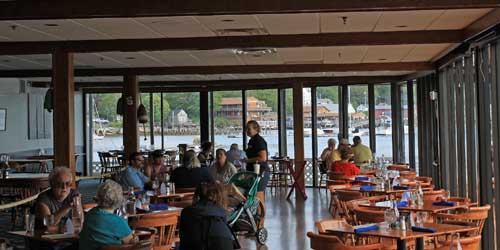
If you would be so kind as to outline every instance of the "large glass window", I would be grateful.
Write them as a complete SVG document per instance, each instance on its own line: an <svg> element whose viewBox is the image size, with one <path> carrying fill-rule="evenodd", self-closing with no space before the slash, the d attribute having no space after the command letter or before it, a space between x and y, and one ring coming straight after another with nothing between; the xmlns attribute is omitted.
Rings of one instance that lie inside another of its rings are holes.
<svg viewBox="0 0 500 250"><path fill-rule="evenodd" d="M327 143L328 139L333 138L338 141L339 127L340 123L339 122L339 86L329 86L327 87L317 87L317 118L318 136L317 141L318 155L315 157L320 157L321 154L324 148L328 147Z"/></svg>
<svg viewBox="0 0 500 250"><path fill-rule="evenodd" d="M93 107L91 111L92 115L91 119L92 123L92 130L90 136L89 136L92 141L92 162L99 162L98 152L113 150L118 150L123 148L123 139L122 135L123 129L123 122L122 124L123 117L117 114L117 104L121 94L114 93L112 94L90 94L90 101Z"/></svg>
<svg viewBox="0 0 500 250"><path fill-rule="evenodd" d="M388 160L392 160L392 123L391 90L391 86L387 84L382 85L375 85L374 89L375 103L375 120L376 142L376 157L384 157L388 159Z"/></svg>
<svg viewBox="0 0 500 250"><path fill-rule="evenodd" d="M408 95L407 86L408 85L404 84L401 87L401 102L402 120L402 124L404 133L403 138L404 152L402 161L406 163L409 163L409 142L408 111Z"/></svg>
<svg viewBox="0 0 500 250"><path fill-rule="evenodd" d="M164 143L163 147L167 150L176 150L179 144L187 144L195 147L200 145L200 97L198 92L188 92L186 93L163 93L164 137Z"/></svg>
<svg viewBox="0 0 500 250"><path fill-rule="evenodd" d="M219 91L213 92L214 110L213 118L214 130L214 140L215 148L224 148L225 150L229 150L231 144L235 143L238 144L241 150L243 147L243 138L242 140L243 132L243 122L242 118L243 114L243 106L242 91Z"/></svg>
<svg viewBox="0 0 500 250"><path fill-rule="evenodd" d="M266 140L268 148L269 157L278 155L279 151L278 114L278 104L277 89L264 89L262 90L249 90L246 92L247 106L247 120L256 120L261 127L261 131L260 135ZM289 150L288 154L290 154Z"/></svg>
<svg viewBox="0 0 500 250"><path fill-rule="evenodd" d="M349 99L348 106L348 123L349 139L351 144L354 136L360 136L363 144L368 146L370 137L369 136L369 126L368 103L368 85L353 85L348 88L349 93L348 95Z"/></svg>

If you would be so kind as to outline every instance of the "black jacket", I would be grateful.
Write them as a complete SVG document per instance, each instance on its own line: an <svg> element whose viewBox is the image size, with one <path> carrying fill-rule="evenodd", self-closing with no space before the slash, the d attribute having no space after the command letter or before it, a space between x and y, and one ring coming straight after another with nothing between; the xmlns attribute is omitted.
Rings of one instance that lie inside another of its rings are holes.
<svg viewBox="0 0 500 250"><path fill-rule="evenodd" d="M226 221L226 214L225 210L217 206L211 202L205 202L201 201L194 205L183 209L180 220L180 250L231 250L235 249L235 239L233 234Z"/></svg>

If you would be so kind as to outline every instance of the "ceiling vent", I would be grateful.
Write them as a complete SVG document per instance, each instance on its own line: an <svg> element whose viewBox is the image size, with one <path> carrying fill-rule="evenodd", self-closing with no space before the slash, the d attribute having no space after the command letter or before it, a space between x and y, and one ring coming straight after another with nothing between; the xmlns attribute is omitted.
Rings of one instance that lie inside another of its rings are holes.
<svg viewBox="0 0 500 250"><path fill-rule="evenodd" d="M217 29L213 31L219 36L236 36L255 35L268 35L269 33L266 29L262 28L235 28L231 29Z"/></svg>
<svg viewBox="0 0 500 250"><path fill-rule="evenodd" d="M277 52L276 48L246 48L244 49L234 49L233 52L234 54L239 55L249 56L258 57L269 55L277 53Z"/></svg>

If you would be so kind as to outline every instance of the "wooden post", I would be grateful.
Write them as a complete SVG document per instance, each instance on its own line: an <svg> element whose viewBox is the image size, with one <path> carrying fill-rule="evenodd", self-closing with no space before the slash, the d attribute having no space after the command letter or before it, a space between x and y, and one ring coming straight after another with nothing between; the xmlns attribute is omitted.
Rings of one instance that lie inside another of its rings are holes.
<svg viewBox="0 0 500 250"><path fill-rule="evenodd" d="M139 151L138 130L138 125L137 112L139 96L139 87L138 82L136 76L128 75L124 75L123 98L123 108L124 112L123 119L123 141L125 152L125 156L127 160L129 155L129 154L135 152Z"/></svg>
<svg viewBox="0 0 500 250"><path fill-rule="evenodd" d="M304 134L303 111L303 83L294 83L293 88L293 111L294 133L294 145L295 171L303 173L301 177L297 180L301 186L304 186L304 182L305 172L302 172L300 168L304 168ZM296 198L300 196L299 194L299 190L295 189Z"/></svg>
<svg viewBox="0 0 500 250"><path fill-rule="evenodd" d="M208 141L209 141L209 98L208 91L204 90L200 92L200 142L202 143Z"/></svg>
<svg viewBox="0 0 500 250"><path fill-rule="evenodd" d="M53 64L52 72L53 90L54 88L53 99L54 108L53 112L54 150L54 166L66 166L71 169L74 177L76 172L75 157L75 142L74 109L74 79L73 54L59 50L56 50L53 54L52 62Z"/></svg>

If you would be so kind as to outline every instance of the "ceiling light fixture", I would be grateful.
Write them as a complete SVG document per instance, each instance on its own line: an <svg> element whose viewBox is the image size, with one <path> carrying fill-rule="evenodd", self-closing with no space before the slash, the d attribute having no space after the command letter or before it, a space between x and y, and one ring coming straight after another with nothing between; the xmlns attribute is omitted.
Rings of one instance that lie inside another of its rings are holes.
<svg viewBox="0 0 500 250"><path fill-rule="evenodd" d="M388 59L384 58L381 58L377 60L381 61L386 61Z"/></svg>
<svg viewBox="0 0 500 250"><path fill-rule="evenodd" d="M344 26L345 24L346 26L347 22L348 17L346 16L342 16L341 18L343 22Z"/></svg>
<svg viewBox="0 0 500 250"><path fill-rule="evenodd" d="M236 20L232 19L222 19L221 22L233 22Z"/></svg>
<svg viewBox="0 0 500 250"><path fill-rule="evenodd" d="M127 57L124 59L130 60L134 60L136 58L134 57Z"/></svg>
<svg viewBox="0 0 500 250"><path fill-rule="evenodd" d="M233 52L234 54L239 55L251 55L257 57L266 55L271 54L277 53L277 52L276 48L249 48L245 49L234 49Z"/></svg>
<svg viewBox="0 0 500 250"><path fill-rule="evenodd" d="M43 25L46 25L44 26L51 27L57 27L60 25L53 23L47 23Z"/></svg>
<svg viewBox="0 0 500 250"><path fill-rule="evenodd" d="M398 25L394 27L398 28L406 28L409 26L405 25Z"/></svg>

